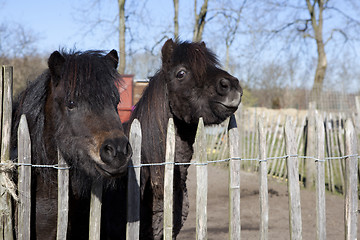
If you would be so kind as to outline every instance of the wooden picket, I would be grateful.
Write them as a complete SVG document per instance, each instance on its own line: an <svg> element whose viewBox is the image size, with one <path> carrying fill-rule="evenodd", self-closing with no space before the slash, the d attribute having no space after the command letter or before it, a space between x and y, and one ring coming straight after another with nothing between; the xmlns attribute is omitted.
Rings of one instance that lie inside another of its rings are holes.
<svg viewBox="0 0 360 240"><path fill-rule="evenodd" d="M203 120L204 119L200 118L197 131L196 136L194 147L194 159L197 165L196 166L197 192L196 190L196 239L199 240L207 239L207 200L208 180L207 163L206 144L206 139L204 125Z"/></svg>
<svg viewBox="0 0 360 240"><path fill-rule="evenodd" d="M1 158L0 162L5 164L10 161L10 143L11 127L12 105L12 84L13 68L10 66L3 66L1 70L0 80L1 84L1 120L0 118L1 124ZM12 212L11 195L11 190L14 197L15 191L14 187L9 180L11 178L11 174L9 170L4 168L4 171L1 171L0 176L0 195L0 236L4 236L7 240L12 240L13 238Z"/></svg>
<svg viewBox="0 0 360 240"><path fill-rule="evenodd" d="M165 161L167 164L165 165L164 188L164 212L163 227L163 231L164 239L172 239L173 227L172 229L173 221L173 181L174 169L175 147L175 131L174 122L172 118L170 118L168 124L167 132L166 147L166 152Z"/></svg>
<svg viewBox="0 0 360 240"><path fill-rule="evenodd" d="M288 185L289 205L289 215L290 237L293 240L298 240L302 239L302 227L301 212L300 193L299 176L297 164L298 159L296 155L295 157L296 151L296 144L295 140L294 127L291 122L289 118L287 118L284 130L285 134L286 152L287 156L286 159L288 176L288 180L287 185Z"/></svg>
<svg viewBox="0 0 360 240"><path fill-rule="evenodd" d="M269 210L268 189L267 174L267 170L266 143L265 133L264 132L263 119L259 118L258 124L259 148L259 187L260 209L260 240L264 240L268 239L268 229L269 213L268 215Z"/></svg>
<svg viewBox="0 0 360 240"><path fill-rule="evenodd" d="M142 136L140 123L136 118L132 123L130 130L129 139L133 151L133 155L129 163L128 178L127 209L127 220L126 235L126 239L130 240L138 240L140 231L140 175L141 153Z"/></svg>
<svg viewBox="0 0 360 240"><path fill-rule="evenodd" d="M345 160L345 240L357 239L357 230L358 208L358 184L357 177L358 169L357 149L357 137L355 133L353 124L352 124L351 120L347 120L345 126L345 152L346 156L348 156Z"/></svg>
<svg viewBox="0 0 360 240"><path fill-rule="evenodd" d="M240 173L241 163L238 159L234 159L240 155L239 148L239 136L235 117L233 114L230 119L228 128L230 144L230 152L229 173L229 239L240 239L241 235L240 210Z"/></svg>
<svg viewBox="0 0 360 240"><path fill-rule="evenodd" d="M69 209L69 169L66 169L68 166L64 159L63 158L60 152L58 150L58 166L64 168L64 169L58 171L58 204L57 227L57 240L66 240L67 238L68 223Z"/></svg>
<svg viewBox="0 0 360 240"><path fill-rule="evenodd" d="M31 192L27 190L31 188L31 144L29 131L27 121L25 115L22 115L20 121L18 131L18 140L19 138L18 147L18 162L24 164L19 166L18 171L18 195L19 199L18 206L18 240L25 240L30 239L30 232L31 200Z"/></svg>
<svg viewBox="0 0 360 240"><path fill-rule="evenodd" d="M315 129L316 133L316 158L318 159L315 164L316 164L316 177L315 181L316 191L316 213L317 239L326 239L326 214L325 208L326 210L325 197L325 157L324 150L325 143L324 145L325 136L324 123L321 115L317 113L316 116L316 125Z"/></svg>

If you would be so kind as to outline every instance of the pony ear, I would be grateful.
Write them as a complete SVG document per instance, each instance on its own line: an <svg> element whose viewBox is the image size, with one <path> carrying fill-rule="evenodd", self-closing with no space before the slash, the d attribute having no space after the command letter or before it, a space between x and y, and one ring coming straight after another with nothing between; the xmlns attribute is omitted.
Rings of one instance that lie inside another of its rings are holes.
<svg viewBox="0 0 360 240"><path fill-rule="evenodd" d="M58 51L54 51L50 56L48 60L48 65L51 75L57 78L59 78L61 75L61 70L63 65L65 61L65 59Z"/></svg>
<svg viewBox="0 0 360 240"><path fill-rule="evenodd" d="M203 47L206 48L206 45L204 41L203 41L199 44Z"/></svg>
<svg viewBox="0 0 360 240"><path fill-rule="evenodd" d="M119 60L117 51L113 49L113 50L110 51L105 57L105 58L111 66L115 68L116 69L118 65L118 60Z"/></svg>
<svg viewBox="0 0 360 240"><path fill-rule="evenodd" d="M164 66L165 67L169 66L171 62L171 57L175 47L175 44L172 39L168 39L163 46L161 51L162 53L162 62Z"/></svg>

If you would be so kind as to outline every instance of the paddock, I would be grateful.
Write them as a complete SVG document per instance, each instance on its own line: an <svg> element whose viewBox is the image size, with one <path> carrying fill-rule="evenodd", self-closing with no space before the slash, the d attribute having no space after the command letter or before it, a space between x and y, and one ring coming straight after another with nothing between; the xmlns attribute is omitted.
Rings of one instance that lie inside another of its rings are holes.
<svg viewBox="0 0 360 240"><path fill-rule="evenodd" d="M255 125L258 135L252 134L249 138L258 140L252 148L253 153L251 157L245 156L239 128L243 122L234 116L228 121L225 132L220 136L216 137L216 141L223 141L223 137L227 138L227 147L222 148L224 158L220 157L214 159L209 157L209 142L215 141L207 132L200 119L195 143L193 160L189 163L196 173L196 202L191 202L196 208L196 239L211 239L208 230L207 220L210 209L207 208L208 178L217 177L208 175L208 167L215 164L224 165L229 173L229 179L227 183L229 195L228 219L229 217L228 233L229 239L240 239L243 226L241 223L240 212L242 208L247 208L240 203L241 194L240 187L247 187L239 180L249 162L251 168L257 171L259 179L259 223L258 232L260 239L268 239L269 225L269 189L268 185L269 167L276 161L283 163L285 174L280 175L286 180L288 195L288 210L289 220L288 239L303 239L303 227L300 196L301 179L299 171L299 161L305 161L315 167L315 189L314 193L316 200L314 204L316 230L318 239L326 239L326 211L332 211L326 208L325 196L326 162L333 161L344 161L344 203L343 215L338 217L344 219L343 223L344 235L344 239L356 239L358 232L358 160L358 135L354 127L354 121L351 117L345 121L344 130L344 151L342 155L337 157L325 157L325 150L326 140L323 115L315 113L315 154L306 156L298 154L297 130L293 121L288 117L280 130L284 137L284 152L268 157L269 142L264 125L264 117L258 117ZM1 179L0 194L1 235L8 240L16 238L13 234L12 208L18 207L18 234L17 239L30 239L30 194L31 168L38 167L49 167L58 172L58 183L59 187L58 202L58 229L57 239L66 239L68 212L68 194L69 168L59 155L58 165L45 166L33 165L31 163L29 135L25 115L22 119L19 129L19 155L17 163L10 162L9 144L11 120L12 76L12 67L3 66L1 75L2 99L1 110L2 114L1 135ZM141 134L141 127L138 121L134 121L130 133L130 140L133 150L133 157L129 167L128 219L127 234L127 239L139 239L139 205L140 197L139 186L140 168L151 167L155 164L140 164ZM164 239L172 239L172 199L173 183L172 179L174 166L180 163L173 163L175 146L174 141L174 126L170 119L168 129L166 156L163 163L165 173L164 228ZM90 223L89 239L100 239L101 195L94 192L101 192L102 186L93 186L89 225ZM18 171L18 186L13 186L11 177L12 171ZM11 197L18 200L17 206L11 206ZM210 154L214 148L210 146Z"/></svg>

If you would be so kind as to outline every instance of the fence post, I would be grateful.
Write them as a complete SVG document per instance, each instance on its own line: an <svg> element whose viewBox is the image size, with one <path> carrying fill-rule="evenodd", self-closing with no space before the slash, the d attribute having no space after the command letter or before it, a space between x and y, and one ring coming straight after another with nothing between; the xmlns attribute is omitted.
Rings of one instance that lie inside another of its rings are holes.
<svg viewBox="0 0 360 240"><path fill-rule="evenodd" d="M357 117L355 121L357 131L356 132L358 141L357 145L358 153L360 153L360 96L356 96L355 99L357 115ZM358 175L360 176L360 169L358 166ZM360 183L360 177L359 178L359 185ZM359 162L360 164L360 161Z"/></svg>
<svg viewBox="0 0 360 240"><path fill-rule="evenodd" d="M298 164L298 159L296 155L296 144L294 131L294 127L291 122L289 117L287 117L285 125L284 133L285 137L285 148L287 156L286 159L288 176L288 180L287 184L288 186L289 208L289 215L290 237L291 240L298 240L302 239L302 225L301 214L300 191L299 181Z"/></svg>
<svg viewBox="0 0 360 240"><path fill-rule="evenodd" d="M1 90L0 88L1 96L1 134L1 163L5 163L10 162L10 141L11 129L12 107L12 91L13 69L11 66L3 66L0 74L1 78ZM15 186L6 186L5 188L6 183L11 184L11 174L8 172L2 171L0 177L0 236L2 236L7 240L13 240L12 211L11 197L10 193L15 194Z"/></svg>
<svg viewBox="0 0 360 240"><path fill-rule="evenodd" d="M348 119L345 124L345 156L350 156L345 159L345 213L345 240L357 239L357 228L358 206L358 199L357 176L358 170L357 149L357 137L355 133L354 127L350 119Z"/></svg>
<svg viewBox="0 0 360 240"><path fill-rule="evenodd" d="M356 126L358 130L358 134L360 134L360 96L356 96L355 99L356 109L357 115Z"/></svg>
<svg viewBox="0 0 360 240"><path fill-rule="evenodd" d="M306 153L307 156L314 157L316 153L315 147L316 143L315 128L315 120L316 102L310 102L309 104L308 117L307 136ZM314 178L315 174L315 164L311 161L307 161L305 162L306 172L306 176L305 187L307 188L311 188L314 186L315 180Z"/></svg>
<svg viewBox="0 0 360 240"><path fill-rule="evenodd" d="M31 144L29 131L27 121L25 115L22 115L20 121L18 131L18 163L30 164L28 166L24 165L20 165L18 169L18 194L19 198L18 207L18 240L25 240L30 239L30 231L31 197Z"/></svg>
<svg viewBox="0 0 360 240"><path fill-rule="evenodd" d="M263 120L260 116L258 123L259 141L259 184L260 184L259 188L260 210L260 240L264 240L268 239L268 213L269 209L268 196L268 191L267 172L266 149L266 138L263 124Z"/></svg>
<svg viewBox="0 0 360 240"><path fill-rule="evenodd" d="M203 119L200 117L194 145L194 156L196 167L197 188L196 199L196 239L198 240L207 239L207 201L208 179L207 159L206 146L206 139L204 126Z"/></svg>
<svg viewBox="0 0 360 240"><path fill-rule="evenodd" d="M130 130L129 139L133 152L132 158L129 163L128 174L128 182L127 205L127 220L126 235L126 239L138 240L140 231L140 176L141 154L141 144L142 136L140 122L136 119L133 120Z"/></svg>
<svg viewBox="0 0 360 240"><path fill-rule="evenodd" d="M228 127L230 155L229 170L229 239L241 239L241 232L240 209L240 175L241 161L232 158L239 157L239 132L237 128L236 118L233 114L230 118Z"/></svg>
<svg viewBox="0 0 360 240"><path fill-rule="evenodd" d="M324 139L325 141L325 135L324 122L321 114L316 114L316 134L317 138L316 145L317 151L316 158L321 161L316 161L316 182L315 180L316 188L316 207L317 215L316 213L317 219L316 223L317 229L317 239L326 239L326 219L325 208L326 210L325 203L325 162L324 158L325 158L324 152L325 148Z"/></svg>
<svg viewBox="0 0 360 240"><path fill-rule="evenodd" d="M168 124L166 144L166 151L165 162L170 164L165 165L164 188L164 214L163 231L163 235L164 239L170 240L172 239L173 225L173 186L174 168L175 146L175 130L174 123L172 118L170 118Z"/></svg>
<svg viewBox="0 0 360 240"><path fill-rule="evenodd" d="M99 240L100 238L101 217L102 198L103 182L101 181L95 181L97 182L93 182L91 190L90 210L89 225L89 240Z"/></svg>
<svg viewBox="0 0 360 240"><path fill-rule="evenodd" d="M68 223L69 203L69 169L61 169L63 170L58 170L58 205L57 228L57 240L66 240L67 238ZM64 168L68 167L68 166L58 149L58 166Z"/></svg>

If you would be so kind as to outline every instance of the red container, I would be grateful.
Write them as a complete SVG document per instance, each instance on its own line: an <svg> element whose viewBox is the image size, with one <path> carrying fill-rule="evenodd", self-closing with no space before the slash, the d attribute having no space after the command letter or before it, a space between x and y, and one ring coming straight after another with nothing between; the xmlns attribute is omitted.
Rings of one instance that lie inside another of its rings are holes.
<svg viewBox="0 0 360 240"><path fill-rule="evenodd" d="M119 115L120 118L122 123L128 121L130 117L133 106L133 79L134 75L121 75L121 76L123 80L123 84L120 86L118 86L118 88L120 96L120 102L117 107Z"/></svg>

